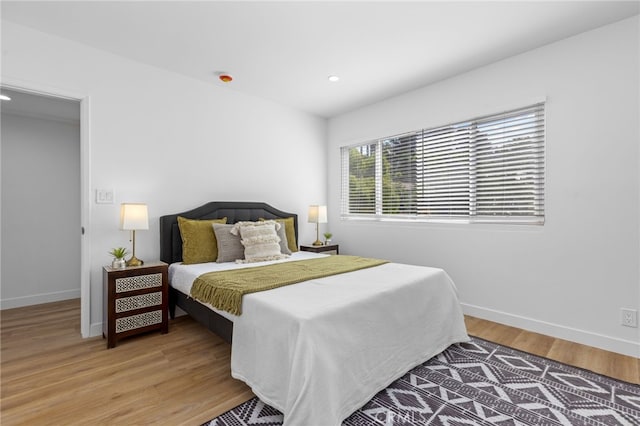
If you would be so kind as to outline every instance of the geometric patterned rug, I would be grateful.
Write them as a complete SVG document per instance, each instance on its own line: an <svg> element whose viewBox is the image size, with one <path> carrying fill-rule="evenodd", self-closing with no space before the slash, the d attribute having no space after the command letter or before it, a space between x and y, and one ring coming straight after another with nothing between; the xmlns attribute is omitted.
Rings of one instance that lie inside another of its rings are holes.
<svg viewBox="0 0 640 426"><path fill-rule="evenodd" d="M427 425L432 426L495 425L514 426L547 425L640 425L640 386L621 381L531 354L473 337L471 342L455 344L437 356L415 368L393 383L343 422L347 426L382 425ZM274 426L282 424L283 417L280 412L254 398L249 401L206 423L210 426Z"/></svg>

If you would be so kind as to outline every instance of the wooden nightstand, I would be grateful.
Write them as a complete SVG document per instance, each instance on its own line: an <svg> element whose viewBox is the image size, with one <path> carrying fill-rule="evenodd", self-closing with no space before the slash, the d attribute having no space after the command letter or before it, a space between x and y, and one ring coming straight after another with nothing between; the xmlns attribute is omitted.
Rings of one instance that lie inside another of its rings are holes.
<svg viewBox="0 0 640 426"><path fill-rule="evenodd" d="M301 245L300 248L301 251L307 251L317 253L323 253L328 254L335 255L339 254L339 244L331 244L329 245L316 246L310 245Z"/></svg>
<svg viewBox="0 0 640 426"><path fill-rule="evenodd" d="M126 337L154 330L159 330L164 334L168 332L168 265L163 262L151 262L138 267L129 267L122 269L115 269L109 266L103 267L103 337L107 339L107 348L112 348L116 345L116 341Z"/></svg>

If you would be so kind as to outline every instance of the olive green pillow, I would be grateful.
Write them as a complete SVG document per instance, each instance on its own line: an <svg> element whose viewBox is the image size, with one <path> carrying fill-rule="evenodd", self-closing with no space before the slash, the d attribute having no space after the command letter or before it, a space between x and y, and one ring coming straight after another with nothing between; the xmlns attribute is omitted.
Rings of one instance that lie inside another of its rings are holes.
<svg viewBox="0 0 640 426"><path fill-rule="evenodd" d="M298 248L296 240L294 219L292 216L287 218L269 219L262 218L258 219L262 221L265 220L274 220L284 225L285 230L287 239L287 244L289 249L293 252L297 252Z"/></svg>
<svg viewBox="0 0 640 426"><path fill-rule="evenodd" d="M218 256L218 251L217 244L212 224L217 223L226 224L227 218L202 220L189 219L178 216L178 224L182 240L182 255L184 264L192 264L210 262L215 262Z"/></svg>

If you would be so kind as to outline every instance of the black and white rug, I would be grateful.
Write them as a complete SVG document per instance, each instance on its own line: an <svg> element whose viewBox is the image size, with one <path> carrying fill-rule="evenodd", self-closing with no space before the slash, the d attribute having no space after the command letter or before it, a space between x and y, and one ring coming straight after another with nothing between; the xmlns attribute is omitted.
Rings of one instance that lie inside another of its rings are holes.
<svg viewBox="0 0 640 426"><path fill-rule="evenodd" d="M343 425L352 426L377 425L419 425L450 426L475 425L640 425L640 386L624 382L473 337L471 342L453 345L439 355L412 370L396 381L344 421ZM255 398L204 424L211 426L273 426L282 424L284 418L280 412Z"/></svg>

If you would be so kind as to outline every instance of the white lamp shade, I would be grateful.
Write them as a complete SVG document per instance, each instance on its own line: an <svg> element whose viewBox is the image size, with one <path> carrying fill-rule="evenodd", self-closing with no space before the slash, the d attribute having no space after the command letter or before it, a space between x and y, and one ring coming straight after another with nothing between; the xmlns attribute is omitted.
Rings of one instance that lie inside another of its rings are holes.
<svg viewBox="0 0 640 426"><path fill-rule="evenodd" d="M310 205L308 212L308 223L327 223L327 206L323 205Z"/></svg>
<svg viewBox="0 0 640 426"><path fill-rule="evenodd" d="M121 230L148 230L149 226L148 221L148 210L146 204L138 203L121 203L120 226Z"/></svg>

